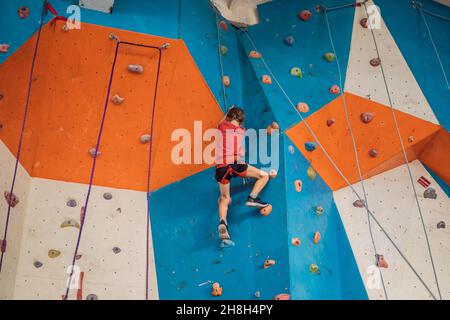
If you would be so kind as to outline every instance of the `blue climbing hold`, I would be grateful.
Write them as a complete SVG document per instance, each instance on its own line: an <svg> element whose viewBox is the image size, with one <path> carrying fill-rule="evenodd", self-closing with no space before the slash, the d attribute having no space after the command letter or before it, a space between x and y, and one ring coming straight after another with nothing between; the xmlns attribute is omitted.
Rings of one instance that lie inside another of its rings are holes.
<svg viewBox="0 0 450 320"><path fill-rule="evenodd" d="M295 42L295 40L293 36L287 36L285 39L285 44L289 45L287 46L292 46Z"/></svg>
<svg viewBox="0 0 450 320"><path fill-rule="evenodd" d="M221 241L220 247L223 248L229 248L235 246L235 244L232 240L226 239L225 239Z"/></svg>
<svg viewBox="0 0 450 320"><path fill-rule="evenodd" d="M318 145L314 142L306 142L305 144L305 148L306 150L311 152L315 150L317 146Z"/></svg>

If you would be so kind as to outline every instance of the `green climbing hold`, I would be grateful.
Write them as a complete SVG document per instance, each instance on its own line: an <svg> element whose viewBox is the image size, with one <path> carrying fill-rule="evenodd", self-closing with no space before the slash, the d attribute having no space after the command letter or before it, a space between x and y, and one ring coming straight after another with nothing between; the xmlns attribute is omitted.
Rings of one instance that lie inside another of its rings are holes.
<svg viewBox="0 0 450 320"><path fill-rule="evenodd" d="M311 167L310 166L307 170L307 174L310 179L313 180L315 179L317 174L315 170Z"/></svg>
<svg viewBox="0 0 450 320"><path fill-rule="evenodd" d="M328 62L333 62L335 59L335 54L330 52L326 53L325 53L323 57L324 57L324 59Z"/></svg>
<svg viewBox="0 0 450 320"><path fill-rule="evenodd" d="M228 48L226 46L222 45L220 47L220 51L222 55L226 55L228 51Z"/></svg>
<svg viewBox="0 0 450 320"><path fill-rule="evenodd" d="M293 67L290 71L290 73L292 76L296 76L297 77L302 78L303 76L301 69L297 67Z"/></svg>
<svg viewBox="0 0 450 320"><path fill-rule="evenodd" d="M309 270L310 272L314 274L320 274L320 270L318 266L316 265L318 264L313 263L311 265L310 263Z"/></svg>

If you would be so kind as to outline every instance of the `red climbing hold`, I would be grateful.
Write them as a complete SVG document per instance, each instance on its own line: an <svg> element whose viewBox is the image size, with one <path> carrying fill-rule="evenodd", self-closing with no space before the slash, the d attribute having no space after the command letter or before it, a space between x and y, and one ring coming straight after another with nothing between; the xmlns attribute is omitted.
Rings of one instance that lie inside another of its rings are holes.
<svg viewBox="0 0 450 320"><path fill-rule="evenodd" d="M381 62L380 58L374 58L370 60L370 65L374 67L375 67L379 66Z"/></svg>
<svg viewBox="0 0 450 320"><path fill-rule="evenodd" d="M366 124L372 121L374 117L374 114L369 112L365 112L360 115L360 117L362 122Z"/></svg>
<svg viewBox="0 0 450 320"><path fill-rule="evenodd" d="M23 6L18 9L18 13L20 18L23 19L28 17L30 13L30 9L27 7Z"/></svg>
<svg viewBox="0 0 450 320"><path fill-rule="evenodd" d="M223 20L221 21L220 21L219 25L221 28L222 29L225 31L228 31L228 27L227 23Z"/></svg>
<svg viewBox="0 0 450 320"><path fill-rule="evenodd" d="M303 10L299 13L299 17L302 21L306 21L310 19L312 15L310 11L308 10Z"/></svg>
<svg viewBox="0 0 450 320"><path fill-rule="evenodd" d="M340 90L339 86L335 85L334 85L330 87L329 92L332 94L339 94L340 92Z"/></svg>
<svg viewBox="0 0 450 320"><path fill-rule="evenodd" d="M335 119L333 118L329 118L326 123L328 127L332 126L335 122Z"/></svg>
<svg viewBox="0 0 450 320"><path fill-rule="evenodd" d="M19 202L19 198L13 193L11 193L7 191L5 191L4 194L5 199L7 203L8 203L10 207L14 208Z"/></svg>
<svg viewBox="0 0 450 320"><path fill-rule="evenodd" d="M364 28L368 28L368 19L366 18L362 18L360 21L360 25Z"/></svg>
<svg viewBox="0 0 450 320"><path fill-rule="evenodd" d="M6 44L0 44L0 53L7 53L9 49L10 45Z"/></svg>
<svg viewBox="0 0 450 320"><path fill-rule="evenodd" d="M280 294L276 295L273 299L274 300L290 300L290 294Z"/></svg>
<svg viewBox="0 0 450 320"><path fill-rule="evenodd" d="M388 264L386 260L385 260L383 255L376 254L375 256L376 258L376 263L377 267L382 268L388 268Z"/></svg>

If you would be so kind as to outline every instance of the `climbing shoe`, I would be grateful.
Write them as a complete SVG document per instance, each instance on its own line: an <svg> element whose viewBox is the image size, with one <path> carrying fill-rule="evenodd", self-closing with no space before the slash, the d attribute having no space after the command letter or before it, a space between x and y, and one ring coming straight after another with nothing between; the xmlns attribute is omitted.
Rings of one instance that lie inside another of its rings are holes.
<svg viewBox="0 0 450 320"><path fill-rule="evenodd" d="M269 204L263 201L258 197L257 198L253 198L250 196L248 196L247 200L246 205L251 207L262 208L267 207Z"/></svg>
<svg viewBox="0 0 450 320"><path fill-rule="evenodd" d="M228 232L228 228L227 225L224 220L221 220L218 227L219 237L222 240L230 240L230 236Z"/></svg>

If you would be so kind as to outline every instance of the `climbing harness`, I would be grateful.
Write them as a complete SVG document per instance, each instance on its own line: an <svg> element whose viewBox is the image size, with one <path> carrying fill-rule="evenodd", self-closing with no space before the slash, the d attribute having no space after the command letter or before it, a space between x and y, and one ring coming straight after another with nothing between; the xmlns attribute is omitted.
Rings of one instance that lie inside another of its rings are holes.
<svg viewBox="0 0 450 320"><path fill-rule="evenodd" d="M15 165L14 170L13 177L9 194L11 197L13 194L17 176L18 168L19 163L21 154L23 138L25 129L29 106L35 66L39 47L43 25L44 25L44 18L47 12L47 0L44 0L40 19L38 32L32 60L28 83L27 93L23 116L22 125L17 149ZM8 207L6 217L5 227L3 236L2 247L0 258L0 272L1 272L3 263L4 255L6 248L6 242L8 231L11 210L12 206L10 201L8 201Z"/></svg>

